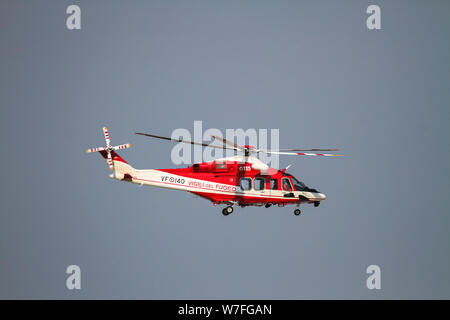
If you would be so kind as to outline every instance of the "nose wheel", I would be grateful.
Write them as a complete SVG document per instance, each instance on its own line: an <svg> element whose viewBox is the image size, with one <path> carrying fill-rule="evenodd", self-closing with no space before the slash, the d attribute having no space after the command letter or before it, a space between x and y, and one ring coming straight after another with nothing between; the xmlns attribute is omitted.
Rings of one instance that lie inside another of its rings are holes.
<svg viewBox="0 0 450 320"><path fill-rule="evenodd" d="M226 216L232 213L233 212L233 208L232 206L228 206L222 210L222 214L225 216Z"/></svg>
<svg viewBox="0 0 450 320"><path fill-rule="evenodd" d="M294 212L295 215L297 216L301 214L301 210L299 209L295 209Z"/></svg>

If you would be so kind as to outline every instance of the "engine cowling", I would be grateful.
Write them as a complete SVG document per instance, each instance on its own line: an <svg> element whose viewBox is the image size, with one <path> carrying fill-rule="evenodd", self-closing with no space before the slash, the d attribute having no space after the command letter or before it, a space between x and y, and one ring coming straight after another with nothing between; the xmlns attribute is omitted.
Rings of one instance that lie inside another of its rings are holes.
<svg viewBox="0 0 450 320"><path fill-rule="evenodd" d="M253 169L256 170L263 172L267 171L269 168L269 166L263 163L253 163L252 166Z"/></svg>
<svg viewBox="0 0 450 320"><path fill-rule="evenodd" d="M211 164L205 163L202 163L198 164L194 164L193 166L193 170L196 172L212 172L213 170L213 166Z"/></svg>

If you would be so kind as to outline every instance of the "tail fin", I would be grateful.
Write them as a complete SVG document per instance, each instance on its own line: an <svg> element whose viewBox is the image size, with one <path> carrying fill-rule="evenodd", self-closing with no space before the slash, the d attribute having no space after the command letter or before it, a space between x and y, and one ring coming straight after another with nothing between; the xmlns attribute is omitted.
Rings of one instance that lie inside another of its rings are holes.
<svg viewBox="0 0 450 320"><path fill-rule="evenodd" d="M112 158L115 177L120 180L126 179L128 178L129 179L135 176L135 169L130 165L121 157L114 151L111 151L111 156ZM103 150L98 152L103 156L103 158L107 159L107 152Z"/></svg>

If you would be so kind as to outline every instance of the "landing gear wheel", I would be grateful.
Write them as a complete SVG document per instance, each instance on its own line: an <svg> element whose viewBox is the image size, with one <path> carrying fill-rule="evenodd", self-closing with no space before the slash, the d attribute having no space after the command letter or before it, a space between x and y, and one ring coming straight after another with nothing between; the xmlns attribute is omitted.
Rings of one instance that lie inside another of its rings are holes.
<svg viewBox="0 0 450 320"><path fill-rule="evenodd" d="M297 216L301 214L301 210L299 209L295 209L294 212L295 215Z"/></svg>
<svg viewBox="0 0 450 320"><path fill-rule="evenodd" d="M227 216L228 215L232 213L233 211L233 207L231 206L229 206L225 208L222 211L223 215Z"/></svg>
<svg viewBox="0 0 450 320"><path fill-rule="evenodd" d="M226 214L231 214L233 211L233 207L231 206L229 206L225 208L225 211L228 213Z"/></svg>

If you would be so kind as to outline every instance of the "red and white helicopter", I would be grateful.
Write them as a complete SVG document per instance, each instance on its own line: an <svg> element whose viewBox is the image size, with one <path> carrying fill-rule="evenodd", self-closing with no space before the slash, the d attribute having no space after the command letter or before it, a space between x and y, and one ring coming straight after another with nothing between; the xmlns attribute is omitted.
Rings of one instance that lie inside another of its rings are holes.
<svg viewBox="0 0 450 320"><path fill-rule="evenodd" d="M109 176L120 181L130 182L135 184L187 191L211 201L213 205L222 204L228 205L221 211L225 216L233 213L233 205L246 206L263 206L267 208L273 205L284 206L288 204L294 204L298 207L293 211L296 216L301 214L299 207L302 202L312 204L316 207L326 198L325 194L321 193L315 189L307 187L305 184L286 172L289 166L281 171L270 167L256 157L252 156L262 152L270 154L289 155L322 156L341 156L334 154L312 153L305 153L305 151L335 151L339 149L299 149L267 150L257 149L251 146L241 146L220 137L212 136L223 145L214 145L172 138L137 132L136 134L161 139L213 148L230 149L243 154L207 162L197 163L186 168L160 169L147 169L143 170L135 169L116 153L117 150L131 148L130 143L111 147L109 134L107 128L103 126L103 131L107 146L85 150L89 153L98 151L107 161L109 168L114 172Z"/></svg>

